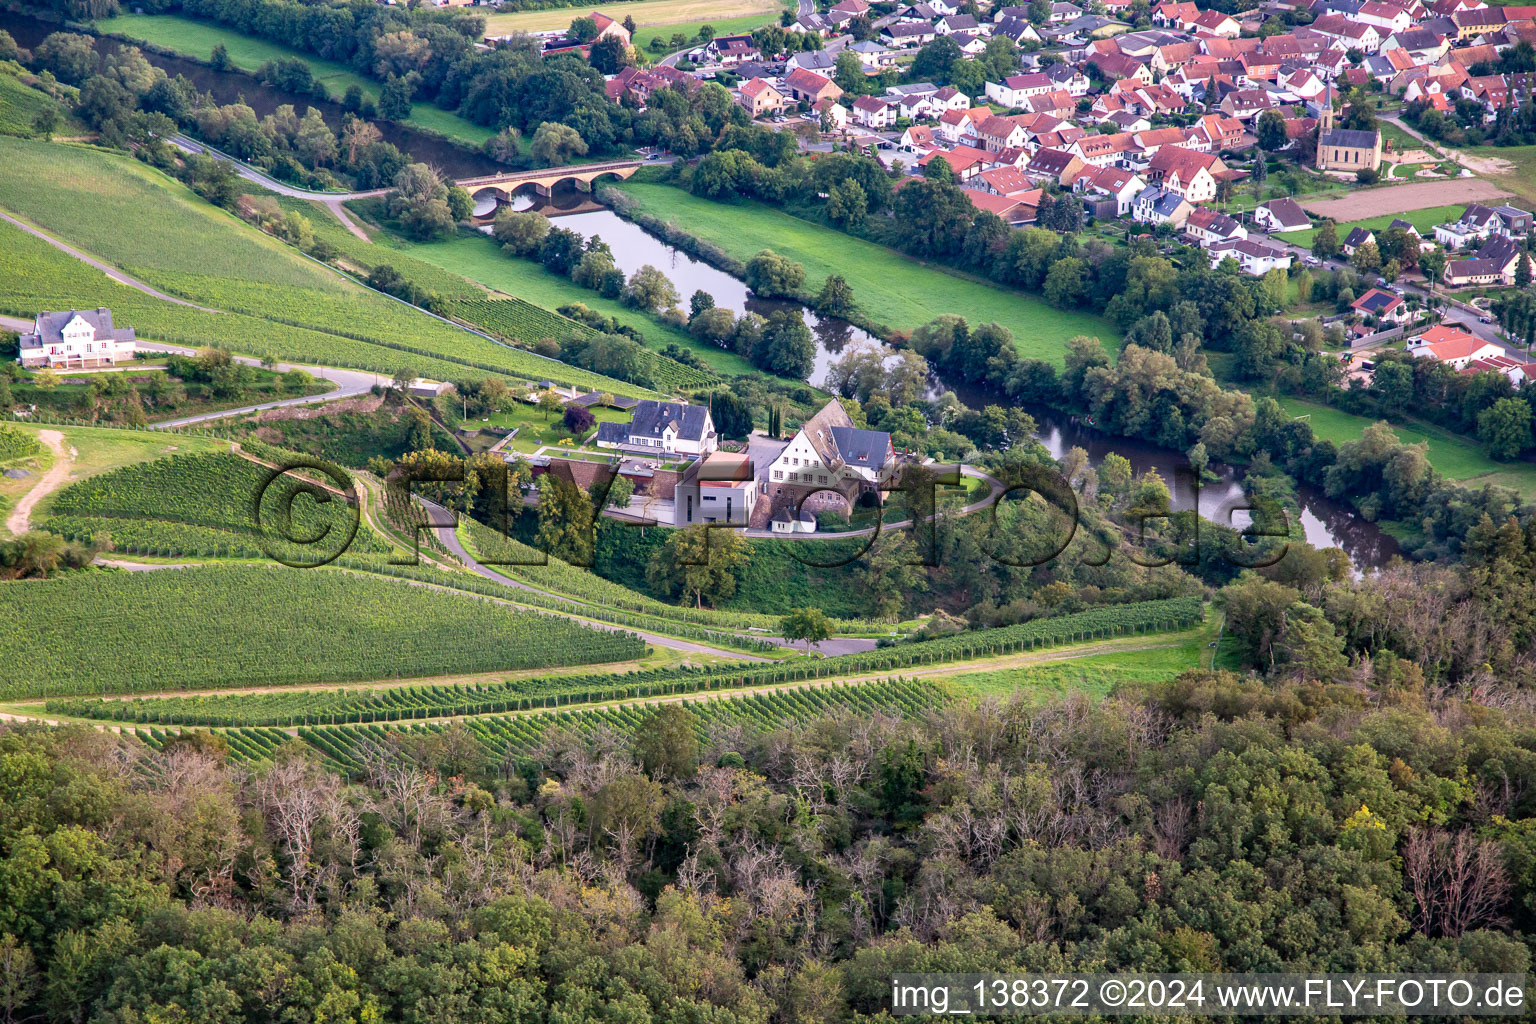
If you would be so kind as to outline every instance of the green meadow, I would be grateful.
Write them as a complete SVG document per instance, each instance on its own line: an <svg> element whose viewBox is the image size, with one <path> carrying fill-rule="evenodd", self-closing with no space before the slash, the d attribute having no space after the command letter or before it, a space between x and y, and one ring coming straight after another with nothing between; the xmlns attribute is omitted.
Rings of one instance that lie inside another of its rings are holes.
<svg viewBox="0 0 1536 1024"><path fill-rule="evenodd" d="M201 61L210 61L214 46L223 44L232 65L242 71L253 72L267 61L297 57L309 65L315 78L324 84L333 98L340 100L353 84L377 103L381 84L339 63L327 60L284 46L241 34L223 26L179 15L122 14L94 22L101 32L152 44ZM491 129L477 125L429 103L413 103L407 124L476 148L495 133Z"/></svg>
<svg viewBox="0 0 1536 1024"><path fill-rule="evenodd" d="M840 274L850 283L857 304L876 321L907 331L946 313L962 314L972 323L995 322L1011 330L1021 355L1061 364L1066 340L1076 335L1097 335L1112 349L1118 348L1118 333L1110 322L1096 315L1056 310L1039 297L997 287L985 281L912 259L896 251L796 217L758 202L724 204L702 199L672 186L630 181L615 186L637 200L644 211L713 243L743 261L765 248L804 264L808 286L815 289L827 275Z"/></svg>
<svg viewBox="0 0 1536 1024"><path fill-rule="evenodd" d="M1394 220L1404 220L1412 224L1422 235L1432 238L1434 225L1457 220L1465 209L1465 204L1429 208L1369 218L1336 225L1337 238L1341 243L1353 229L1359 227L1377 231L1386 229ZM1302 246L1311 246L1317 228L1278 234L1274 237Z"/></svg>
<svg viewBox="0 0 1536 1024"><path fill-rule="evenodd" d="M1426 443L1428 447L1428 459L1433 468L1447 478L1471 486L1490 484L1513 488L1528 497L1536 496L1536 465L1524 462L1504 463L1490 458L1475 440L1455 434L1427 423L1415 422L1411 424L1390 424L1399 439L1408 444ZM1282 398L1278 402L1288 412L1297 417L1305 416L1317 437L1339 444L1358 439L1365 428L1377 421L1300 399Z"/></svg>

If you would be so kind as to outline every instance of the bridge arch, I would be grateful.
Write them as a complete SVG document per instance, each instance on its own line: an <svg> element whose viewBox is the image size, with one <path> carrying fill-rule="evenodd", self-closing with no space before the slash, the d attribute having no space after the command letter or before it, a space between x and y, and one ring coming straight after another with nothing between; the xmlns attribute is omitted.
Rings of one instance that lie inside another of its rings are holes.
<svg viewBox="0 0 1536 1024"><path fill-rule="evenodd" d="M610 177L622 180L632 176L643 164L639 161L617 161L613 162L507 173L460 180L457 184L465 188L481 204L486 196L494 196L498 207L513 200L519 193L529 193L546 198L551 198L556 188L565 183L572 183L579 191L592 192L597 182ZM496 212L492 210L476 216L489 218Z"/></svg>

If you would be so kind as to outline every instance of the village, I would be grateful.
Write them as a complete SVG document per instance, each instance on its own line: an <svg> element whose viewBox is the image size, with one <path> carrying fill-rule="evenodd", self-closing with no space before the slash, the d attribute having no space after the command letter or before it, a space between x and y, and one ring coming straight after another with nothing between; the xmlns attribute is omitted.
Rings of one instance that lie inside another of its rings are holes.
<svg viewBox="0 0 1536 1024"><path fill-rule="evenodd" d="M802 7L783 27L717 37L647 68L625 67L607 79L608 98L642 109L653 90L711 80L725 84L753 120L796 135L809 156L845 149L873 156L904 184L926 174L936 160L946 164L976 210L995 214L1013 228L1088 229L1118 241L1141 234L1200 247L1215 268L1227 261L1244 275L1352 268L1365 284L1321 325L1341 331L1351 379L1369 380L1370 352L1386 345L1506 373L1517 386L1531 371L1529 357L1516 352L1492 325L1490 295L1531 281L1531 214L1494 183L1477 177L1410 123L1456 118L1490 132L1531 105L1536 6L1489 7L1476 0L1397 5L1369 0L1270 1L1234 16L1191 3L1061 2L982 8L943 1L902 5L842 0L818 12ZM988 75L999 47L1020 57L1016 73ZM624 24L597 14L597 36L629 40ZM1377 225L1350 226L1349 208L1382 213ZM948 84L909 80L924 67L943 68ZM1409 345L1443 320L1454 336Z"/></svg>

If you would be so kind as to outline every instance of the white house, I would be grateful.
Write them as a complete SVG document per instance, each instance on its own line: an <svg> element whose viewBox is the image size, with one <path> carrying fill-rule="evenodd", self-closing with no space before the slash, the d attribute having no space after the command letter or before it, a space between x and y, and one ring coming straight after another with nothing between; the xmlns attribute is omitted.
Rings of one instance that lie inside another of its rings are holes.
<svg viewBox="0 0 1536 1024"><path fill-rule="evenodd" d="M852 490L873 490L888 481L895 468L895 454L889 433L856 428L842 406L834 399L803 425L789 444L769 466L764 483L766 488L779 489L786 485L817 489L825 488L846 492Z"/></svg>
<svg viewBox="0 0 1536 1024"><path fill-rule="evenodd" d="M635 406L630 424L607 422L600 424L595 440L598 447L650 454L707 455L716 449L719 440L708 407L672 402L642 400Z"/></svg>
<svg viewBox="0 0 1536 1024"><path fill-rule="evenodd" d="M987 99L1001 106L1009 108L1020 107L1026 98L1051 92L1055 87L1050 77L1043 73L1035 73L1008 76L1001 82L985 82L984 91Z"/></svg>
<svg viewBox="0 0 1536 1024"><path fill-rule="evenodd" d="M136 337L133 328L114 328L111 311L103 306L93 310L73 310L61 312L41 312L35 318L33 332L20 336L18 361L25 367L82 368L110 366L122 360L131 358L136 349Z"/></svg>
<svg viewBox="0 0 1536 1024"><path fill-rule="evenodd" d="M871 96L860 96L853 104L853 120L862 126L873 129L884 129L895 121L895 112L891 104L881 99Z"/></svg>
<svg viewBox="0 0 1536 1024"><path fill-rule="evenodd" d="M1468 364L1475 360L1488 358L1504 354L1499 347L1462 330L1437 325L1408 340L1406 347L1409 352L1417 357L1438 359L1458 370L1465 369Z"/></svg>
<svg viewBox="0 0 1536 1024"><path fill-rule="evenodd" d="M1294 260L1287 250L1265 242L1248 239L1229 238L1206 246L1205 250L1209 255L1213 269L1228 257L1235 259L1243 272L1255 276L1261 276L1273 269L1288 270Z"/></svg>
<svg viewBox="0 0 1536 1024"><path fill-rule="evenodd" d="M1253 213L1254 223L1263 230L1272 233L1306 230L1311 227L1310 218L1294 199L1287 197L1258 204Z"/></svg>

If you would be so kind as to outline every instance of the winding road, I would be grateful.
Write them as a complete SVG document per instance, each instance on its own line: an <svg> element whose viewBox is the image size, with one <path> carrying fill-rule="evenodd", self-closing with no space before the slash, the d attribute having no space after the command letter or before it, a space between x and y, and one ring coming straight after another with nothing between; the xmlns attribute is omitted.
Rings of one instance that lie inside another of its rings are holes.
<svg viewBox="0 0 1536 1024"><path fill-rule="evenodd" d="M446 517L451 523L453 514L438 504L419 498L428 511L434 533L443 544L465 567L478 576L514 589L567 600L575 600L568 595L556 594L508 577L480 563L463 546L453 525L441 525ZM571 614L534 607L530 610L572 619L592 627L617 632L632 632L653 645L686 653L715 655L741 661L766 662L772 659L709 646Z"/></svg>
<svg viewBox="0 0 1536 1024"><path fill-rule="evenodd" d="M283 363L276 363L273 368L279 373L295 369L302 370L317 378L336 383L337 387L329 392L261 403L185 417L153 424L150 429L173 429L270 409L335 401L369 393L375 385L387 386L391 381L377 373L328 367ZM146 351L169 352L186 355L197 355L196 350L180 346L151 343L140 343L139 348ZM260 367L260 361L250 357L234 356L235 361L247 366Z"/></svg>

